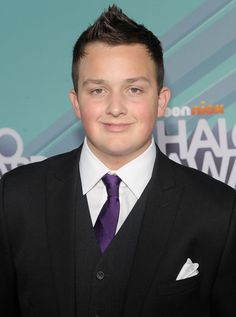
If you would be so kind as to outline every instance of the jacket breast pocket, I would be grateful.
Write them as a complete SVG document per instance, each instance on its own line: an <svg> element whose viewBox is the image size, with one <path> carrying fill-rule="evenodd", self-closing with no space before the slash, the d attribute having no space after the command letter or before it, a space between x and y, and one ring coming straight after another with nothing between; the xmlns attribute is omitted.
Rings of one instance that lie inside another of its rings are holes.
<svg viewBox="0 0 236 317"><path fill-rule="evenodd" d="M190 278L176 281L169 283L161 284L157 286L157 292L158 294L156 298L156 311L161 311L165 317L173 317L171 316L180 317L195 317L208 316L205 312L204 305L201 298L200 287L200 276L195 276Z"/></svg>
<svg viewBox="0 0 236 317"><path fill-rule="evenodd" d="M200 276L199 275L185 279L176 281L169 283L160 283L157 288L158 288L158 294L161 295L165 296L166 295L180 295L184 293L191 293L196 291L199 290L200 286Z"/></svg>

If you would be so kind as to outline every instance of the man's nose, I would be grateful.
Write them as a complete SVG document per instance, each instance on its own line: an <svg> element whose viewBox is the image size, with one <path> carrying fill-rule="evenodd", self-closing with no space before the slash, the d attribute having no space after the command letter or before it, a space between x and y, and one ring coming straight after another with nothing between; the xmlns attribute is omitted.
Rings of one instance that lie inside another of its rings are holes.
<svg viewBox="0 0 236 317"><path fill-rule="evenodd" d="M113 92L110 96L107 107L106 112L106 113L116 117L123 115L127 113L127 109L126 107L124 98L121 93L116 92Z"/></svg>

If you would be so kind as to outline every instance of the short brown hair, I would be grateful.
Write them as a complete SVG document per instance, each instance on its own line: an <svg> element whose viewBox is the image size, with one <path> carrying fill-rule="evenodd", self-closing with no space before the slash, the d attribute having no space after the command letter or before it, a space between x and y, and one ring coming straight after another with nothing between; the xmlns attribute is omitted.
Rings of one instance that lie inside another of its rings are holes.
<svg viewBox="0 0 236 317"><path fill-rule="evenodd" d="M159 92L163 85L164 75L163 54L160 40L142 24L138 24L123 13L116 5L111 5L107 10L103 12L93 25L89 26L80 36L75 44L73 51L72 74L72 78L75 91L77 92L78 80L78 65L81 58L86 55L85 49L87 44L94 42L102 42L113 46L125 44L144 44L154 61L157 67L157 81Z"/></svg>

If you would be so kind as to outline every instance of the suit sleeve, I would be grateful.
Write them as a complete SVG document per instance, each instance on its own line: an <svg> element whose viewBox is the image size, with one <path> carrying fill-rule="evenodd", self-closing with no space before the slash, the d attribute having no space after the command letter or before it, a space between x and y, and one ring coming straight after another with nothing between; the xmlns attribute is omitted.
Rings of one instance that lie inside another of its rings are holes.
<svg viewBox="0 0 236 317"><path fill-rule="evenodd" d="M230 222L227 238L225 243L225 247L223 251L215 282L213 288L212 294L211 311L211 317L231 317L235 316L236 312L236 196L235 194L234 204L233 204Z"/></svg>
<svg viewBox="0 0 236 317"><path fill-rule="evenodd" d="M5 178L4 176L0 182L0 316L9 317L20 317L19 308L17 297L16 274L10 248L8 241L7 234L7 228L4 215L6 211L4 209L4 182Z"/></svg>

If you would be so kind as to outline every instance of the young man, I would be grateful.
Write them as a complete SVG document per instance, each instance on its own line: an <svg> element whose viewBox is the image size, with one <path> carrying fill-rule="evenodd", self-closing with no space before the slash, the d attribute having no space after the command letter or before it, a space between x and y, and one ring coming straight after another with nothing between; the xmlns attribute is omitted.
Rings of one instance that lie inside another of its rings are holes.
<svg viewBox="0 0 236 317"><path fill-rule="evenodd" d="M225 317L234 316L236 308L236 257L235 190L199 172L176 164L163 155L153 141L152 132L157 118L163 115L170 96L170 90L163 86L164 69L160 41L142 25L137 24L126 16L116 7L112 6L90 27L80 37L74 47L72 76L74 88L70 93L70 98L76 114L82 121L86 134L85 142L79 149L33 164L16 169L3 177L1 184L0 237L0 315L6 317L50 317L100 316L105 317L204 316Z"/></svg>

